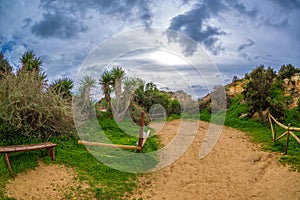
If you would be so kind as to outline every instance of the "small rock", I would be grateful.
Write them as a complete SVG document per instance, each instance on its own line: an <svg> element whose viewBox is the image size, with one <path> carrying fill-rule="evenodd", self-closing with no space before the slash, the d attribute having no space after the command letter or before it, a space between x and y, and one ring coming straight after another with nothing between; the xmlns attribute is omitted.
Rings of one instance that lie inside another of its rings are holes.
<svg viewBox="0 0 300 200"><path fill-rule="evenodd" d="M249 113L243 113L238 117L240 118L244 118L249 116Z"/></svg>
<svg viewBox="0 0 300 200"><path fill-rule="evenodd" d="M261 160L262 156L261 154L254 154L250 155L247 159L246 157L247 161L249 161L253 163L257 162Z"/></svg>

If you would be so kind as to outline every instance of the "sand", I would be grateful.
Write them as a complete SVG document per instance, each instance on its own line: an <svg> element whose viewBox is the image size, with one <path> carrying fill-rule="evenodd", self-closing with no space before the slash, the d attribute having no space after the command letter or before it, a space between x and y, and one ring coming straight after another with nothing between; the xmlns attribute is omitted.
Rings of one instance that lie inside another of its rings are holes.
<svg viewBox="0 0 300 200"><path fill-rule="evenodd" d="M141 197L145 200L180 199L194 200L203 199L277 199L293 200L300 199L300 173L291 171L288 166L282 166L278 161L280 153L262 152L259 145L252 143L245 133L228 127L224 127L222 133L215 147L208 156L203 159L199 159L199 149L208 127L208 123L200 122L197 135L194 141L187 151L175 162L169 166L159 171L146 175L140 179L139 188L134 196L137 199ZM168 122L158 133L166 146L173 138L178 128L179 120ZM154 128L163 126L155 124Z"/></svg>
<svg viewBox="0 0 300 200"><path fill-rule="evenodd" d="M74 198L76 199L83 198L87 196L87 194L83 192L89 188L89 185L80 182L76 179L77 175L72 168L68 168L62 165L54 164L47 165L41 161L39 161L39 166L35 170L31 170L17 175L15 179L11 179L8 183L6 188L8 196L16 198L18 200L47 200L70 199Z"/></svg>
<svg viewBox="0 0 300 200"><path fill-rule="evenodd" d="M243 132L224 126L222 134L215 147L205 159L199 159L199 150L208 127L208 123L204 122L200 122L197 134L192 144L184 154L176 161L170 165L158 171L143 175L139 180L139 186L130 199L137 198L156 200L168 199L166 200L181 199L193 200L204 199L275 199L295 200L300 199L300 173L291 171L289 167L281 165L278 160L281 154L261 151L259 145L251 142L248 136ZM54 164L46 165L40 161L40 165L36 169L20 174L13 180L9 181L7 188L7 194L11 197L18 199L90 199L87 194L80 194L81 190L74 190L75 187L88 188L88 185L83 185L76 180L76 173L70 168ZM162 129L156 133L160 136L162 144L166 145L173 139L177 132L180 122L179 120L176 120L165 123L167 124L158 123L151 125L156 129ZM190 132L187 128L186 133Z"/></svg>

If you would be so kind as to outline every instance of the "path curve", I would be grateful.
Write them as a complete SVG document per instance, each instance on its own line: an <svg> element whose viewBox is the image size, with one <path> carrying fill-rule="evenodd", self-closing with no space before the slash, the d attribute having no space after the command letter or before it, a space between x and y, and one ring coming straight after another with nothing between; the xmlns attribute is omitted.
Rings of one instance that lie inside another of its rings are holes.
<svg viewBox="0 0 300 200"><path fill-rule="evenodd" d="M279 154L261 151L259 145L252 143L248 137L242 132L232 128L224 127L220 139L210 154L204 159L199 160L199 152L200 146L208 128L208 123L204 122L200 122L197 135L193 143L180 159L169 166L159 171L147 174L140 179L139 183L139 187L132 198L138 199L141 197L145 200L160 200L165 199L167 200L180 199L194 200L203 199L283 199L300 200L300 172L291 172L287 166L283 166L278 162ZM163 127L158 133L164 145L168 144L176 134L180 121L176 120L168 122L164 125L160 123L153 124L153 128L157 129Z"/></svg>

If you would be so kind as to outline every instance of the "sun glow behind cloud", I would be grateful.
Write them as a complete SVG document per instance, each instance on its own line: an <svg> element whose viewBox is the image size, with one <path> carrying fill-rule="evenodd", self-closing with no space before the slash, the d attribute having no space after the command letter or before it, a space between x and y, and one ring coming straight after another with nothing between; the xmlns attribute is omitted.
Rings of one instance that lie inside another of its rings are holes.
<svg viewBox="0 0 300 200"><path fill-rule="evenodd" d="M178 55L175 54L171 52L161 50L157 50L157 51L152 52L145 55L146 56L150 59L154 60L153 61L163 65L173 65L171 66L178 65L189 65L187 61L186 61Z"/></svg>

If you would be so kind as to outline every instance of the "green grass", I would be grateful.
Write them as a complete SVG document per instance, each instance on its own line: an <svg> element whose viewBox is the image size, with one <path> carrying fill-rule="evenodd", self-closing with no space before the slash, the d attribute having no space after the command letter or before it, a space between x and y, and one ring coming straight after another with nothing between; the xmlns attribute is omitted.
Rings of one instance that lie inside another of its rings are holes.
<svg viewBox="0 0 300 200"><path fill-rule="evenodd" d="M43 159L45 163L55 163L62 164L68 167L72 167L78 174L79 181L83 181L91 186L88 190L89 198L106 199L123 199L137 187L136 179L139 174L124 172L108 167L100 162L90 153L86 149L83 145L77 145L78 138L74 136L66 136L49 139L50 141L56 143L55 152L56 157L55 161L51 161L50 157L47 154L46 150L25 152L23 153L12 153L10 159L13 170L16 175L27 170L37 167L39 159ZM112 119L99 119L99 123L104 133L115 144L135 145L138 139L139 127L133 124L127 125L126 131L129 129L132 135L124 133ZM0 199L8 199L5 195L5 186L7 181L11 179L9 172L3 160L3 155L0 155L0 183ZM150 137L147 142L142 152L150 152L156 150L159 144L157 137ZM40 142L40 140L23 138L19 138L18 144L27 143L35 143ZM146 167L153 167L157 162L156 156L151 156L151 165ZM111 152L106 152L108 148L102 148L99 152L104 154ZM145 162L142 160L135 165L142 167ZM74 193L77 193L81 192L81 188L74 188ZM117 155L118 161L122 161L122 155ZM91 135L91 139L95 136ZM66 197L70 196L68 193Z"/></svg>
<svg viewBox="0 0 300 200"><path fill-rule="evenodd" d="M254 120L248 117L240 118L240 115L248 112L248 108L246 104L241 103L242 101L242 95L238 95L231 100L231 104L226 113L226 117L224 125L235 128L242 131L246 132L253 142L259 143L262 145L262 149L268 151L278 152L283 153L280 160L284 164L290 164L297 169L300 170L300 144L298 144L296 140L290 137L290 141L287 155L283 155L285 150L286 142L286 137L285 137L278 141L274 142L272 140L272 136L271 129L269 123L261 123ZM284 123L285 124L291 123L294 127L300 127L300 116L299 111L293 110L288 110L286 115L287 117ZM210 121L211 115L207 108L200 112L200 119L206 121ZM278 136L285 131L276 125L275 128ZM222 115L218 114L215 114L214 118L218 118L222 119ZM300 132L293 132L300 137Z"/></svg>

